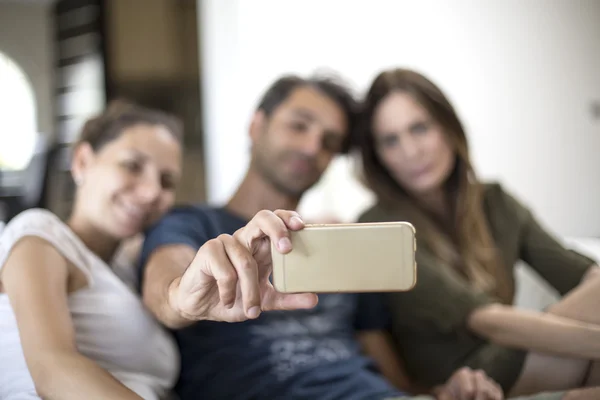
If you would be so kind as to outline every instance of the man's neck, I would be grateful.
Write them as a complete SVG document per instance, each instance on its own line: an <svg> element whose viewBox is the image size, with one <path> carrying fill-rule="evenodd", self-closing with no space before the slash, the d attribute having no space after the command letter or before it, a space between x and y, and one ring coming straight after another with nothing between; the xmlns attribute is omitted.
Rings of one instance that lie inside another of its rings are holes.
<svg viewBox="0 0 600 400"><path fill-rule="evenodd" d="M226 205L226 209L236 214L249 220L258 212L262 210L269 210L273 211L277 209L296 210L300 199L283 194L272 185L250 169L235 193Z"/></svg>

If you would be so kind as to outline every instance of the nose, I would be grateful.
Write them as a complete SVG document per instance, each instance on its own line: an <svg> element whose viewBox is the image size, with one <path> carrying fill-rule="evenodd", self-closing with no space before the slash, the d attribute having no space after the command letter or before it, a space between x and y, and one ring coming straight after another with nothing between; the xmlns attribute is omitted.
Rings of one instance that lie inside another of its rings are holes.
<svg viewBox="0 0 600 400"><path fill-rule="evenodd" d="M321 150L323 146L322 141L322 133L317 130L313 130L303 137L302 150L303 154L307 156L314 157L318 155Z"/></svg>
<svg viewBox="0 0 600 400"><path fill-rule="evenodd" d="M414 160L419 156L420 152L420 147L418 141L406 134L401 141L402 144L401 149L404 156L407 160Z"/></svg>
<svg viewBox="0 0 600 400"><path fill-rule="evenodd" d="M162 190L162 186L160 180L155 177L145 177L140 180L136 186L135 194L137 199L140 203L146 204L150 204L156 201L160 195Z"/></svg>

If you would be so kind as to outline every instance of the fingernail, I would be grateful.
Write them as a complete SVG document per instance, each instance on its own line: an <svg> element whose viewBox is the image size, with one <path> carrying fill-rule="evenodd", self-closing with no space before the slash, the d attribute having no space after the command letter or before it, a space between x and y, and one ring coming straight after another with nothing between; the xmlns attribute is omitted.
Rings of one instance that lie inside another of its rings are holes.
<svg viewBox="0 0 600 400"><path fill-rule="evenodd" d="M304 224L303 220L300 217L294 216L291 219L291 221L295 221L297 223Z"/></svg>
<svg viewBox="0 0 600 400"><path fill-rule="evenodd" d="M260 316L261 311L260 307L256 306L253 307L252 307L248 310L247 314L250 319L253 319L258 318L259 314Z"/></svg>
<svg viewBox="0 0 600 400"><path fill-rule="evenodd" d="M290 239L286 237L279 239L278 246L280 251L285 251L291 249L292 245Z"/></svg>

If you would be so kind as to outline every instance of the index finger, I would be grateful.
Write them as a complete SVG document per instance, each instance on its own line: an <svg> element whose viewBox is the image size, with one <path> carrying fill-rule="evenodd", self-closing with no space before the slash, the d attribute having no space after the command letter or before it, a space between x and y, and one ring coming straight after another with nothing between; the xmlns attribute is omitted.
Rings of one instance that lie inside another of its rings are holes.
<svg viewBox="0 0 600 400"><path fill-rule="evenodd" d="M294 211L278 210L275 212L264 210L257 213L247 225L233 235L248 248L254 250L255 244L261 239L268 238L271 242L276 244L277 250L283 253L291 252L292 246L289 236L289 230L298 230L303 228L304 224L298 213Z"/></svg>

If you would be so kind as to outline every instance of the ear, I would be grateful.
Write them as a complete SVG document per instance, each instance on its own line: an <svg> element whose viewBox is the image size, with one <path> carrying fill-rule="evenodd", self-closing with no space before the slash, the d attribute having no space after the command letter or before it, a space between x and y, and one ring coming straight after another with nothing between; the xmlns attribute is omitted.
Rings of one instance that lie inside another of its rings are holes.
<svg viewBox="0 0 600 400"><path fill-rule="evenodd" d="M259 110L255 112L251 121L249 132L250 138L252 142L255 142L264 131L266 126L267 118L263 110Z"/></svg>
<svg viewBox="0 0 600 400"><path fill-rule="evenodd" d="M73 153L71 164L71 173L75 183L79 186L83 184L87 171L90 167L94 163L96 155L91 145L87 141L79 144L74 148Z"/></svg>

